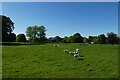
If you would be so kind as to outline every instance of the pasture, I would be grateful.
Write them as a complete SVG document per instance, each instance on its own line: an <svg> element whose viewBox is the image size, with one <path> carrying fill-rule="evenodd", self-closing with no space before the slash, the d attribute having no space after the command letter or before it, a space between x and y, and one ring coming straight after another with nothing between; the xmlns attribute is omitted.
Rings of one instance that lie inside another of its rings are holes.
<svg viewBox="0 0 120 80"><path fill-rule="evenodd" d="M117 78L118 76L118 45L109 45L91 44L58 44L61 46L57 47L54 47L53 44L46 44L42 45L26 45L8 46L2 47L2 77L5 78ZM71 51L75 51L76 48L79 48L81 57L76 57L76 58L69 54L66 54L63 50L67 49L67 50Z"/></svg>

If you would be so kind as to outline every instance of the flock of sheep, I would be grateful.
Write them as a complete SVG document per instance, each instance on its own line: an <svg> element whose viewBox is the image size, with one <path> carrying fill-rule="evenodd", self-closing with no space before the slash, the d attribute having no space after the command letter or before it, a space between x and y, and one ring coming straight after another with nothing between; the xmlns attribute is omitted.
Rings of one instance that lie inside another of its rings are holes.
<svg viewBox="0 0 120 80"><path fill-rule="evenodd" d="M80 56L79 51L79 49L76 49L76 52L69 52L68 50L64 50L65 53L73 55L75 57L76 57Z"/></svg>
<svg viewBox="0 0 120 80"><path fill-rule="evenodd" d="M52 45L55 47L59 47L59 45L54 45L56 44Z"/></svg>
<svg viewBox="0 0 120 80"><path fill-rule="evenodd" d="M68 50L64 50L65 53L73 55L75 57L76 57L80 56L79 52L79 48L78 50L77 48L75 52L69 52ZM52 45L55 47L59 47L59 45L54 45L56 44Z"/></svg>

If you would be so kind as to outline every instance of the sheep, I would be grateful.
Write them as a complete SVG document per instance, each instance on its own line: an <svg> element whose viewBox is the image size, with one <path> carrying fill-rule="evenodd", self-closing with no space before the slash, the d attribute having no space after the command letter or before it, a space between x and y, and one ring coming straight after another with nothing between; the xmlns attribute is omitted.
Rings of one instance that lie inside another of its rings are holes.
<svg viewBox="0 0 120 80"><path fill-rule="evenodd" d="M1 46L4 47L5 47L5 45Z"/></svg>
<svg viewBox="0 0 120 80"><path fill-rule="evenodd" d="M74 53L74 57L77 57L76 53L75 55Z"/></svg>
<svg viewBox="0 0 120 80"><path fill-rule="evenodd" d="M53 46L56 47L58 46L54 44Z"/></svg>
<svg viewBox="0 0 120 80"><path fill-rule="evenodd" d="M59 47L59 45L54 45L56 44L52 45L55 47Z"/></svg>
<svg viewBox="0 0 120 80"><path fill-rule="evenodd" d="M78 54L78 52L75 52L75 54Z"/></svg>
<svg viewBox="0 0 120 80"><path fill-rule="evenodd" d="M79 49L76 49L76 52L79 52Z"/></svg>
<svg viewBox="0 0 120 80"><path fill-rule="evenodd" d="M74 52L69 52L69 54L74 55L76 53Z"/></svg>
<svg viewBox="0 0 120 80"><path fill-rule="evenodd" d="M78 57L80 55L78 54L74 54L74 57Z"/></svg>
<svg viewBox="0 0 120 80"><path fill-rule="evenodd" d="M91 42L91 44L94 44L94 42Z"/></svg>
<svg viewBox="0 0 120 80"><path fill-rule="evenodd" d="M79 55L78 51L76 51L74 55L74 57L78 57Z"/></svg>
<svg viewBox="0 0 120 80"><path fill-rule="evenodd" d="M65 53L69 53L68 50L64 50Z"/></svg>

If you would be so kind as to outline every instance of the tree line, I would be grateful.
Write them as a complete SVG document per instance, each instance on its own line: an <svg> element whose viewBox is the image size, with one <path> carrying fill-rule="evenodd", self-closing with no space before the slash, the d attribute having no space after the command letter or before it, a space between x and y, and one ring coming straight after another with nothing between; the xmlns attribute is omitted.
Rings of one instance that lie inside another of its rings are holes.
<svg viewBox="0 0 120 80"><path fill-rule="evenodd" d="M62 38L59 36L51 37L47 38L46 35L46 31L47 31L45 27L43 25L39 26L31 26L27 27L26 32L26 37L25 34L18 34L17 37L15 33L13 33L14 28L14 24L10 18L2 15L0 15L0 18L3 18L1 19L2 23L2 42L32 42L37 43L35 42L42 43L85 43L94 44L92 43L97 44L119 44L120 40L120 37L116 34L112 32L108 33L107 32L107 37L103 34L101 34L97 36L89 36L88 38L86 37L81 36L80 33L75 33L75 34L70 36L66 36L63 38ZM27 36L27 40L26 38Z"/></svg>

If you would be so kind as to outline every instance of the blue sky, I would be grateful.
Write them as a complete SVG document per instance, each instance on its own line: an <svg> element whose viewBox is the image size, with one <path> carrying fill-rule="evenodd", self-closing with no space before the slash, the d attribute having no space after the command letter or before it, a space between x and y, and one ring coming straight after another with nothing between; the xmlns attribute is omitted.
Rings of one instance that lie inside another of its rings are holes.
<svg viewBox="0 0 120 80"><path fill-rule="evenodd" d="M118 6L117 2L3 2L2 5L2 14L7 16L11 18L11 19L15 24L15 26L14 33L18 34L20 33L24 33L25 35L26 28L29 26L39 25L43 25L47 28L46 35L48 37L58 36L62 37L66 36L70 36L78 32L79 33L83 36L86 37L91 36L95 36L101 34L105 34L105 36L107 32L113 32L117 34L118 34Z"/></svg>

